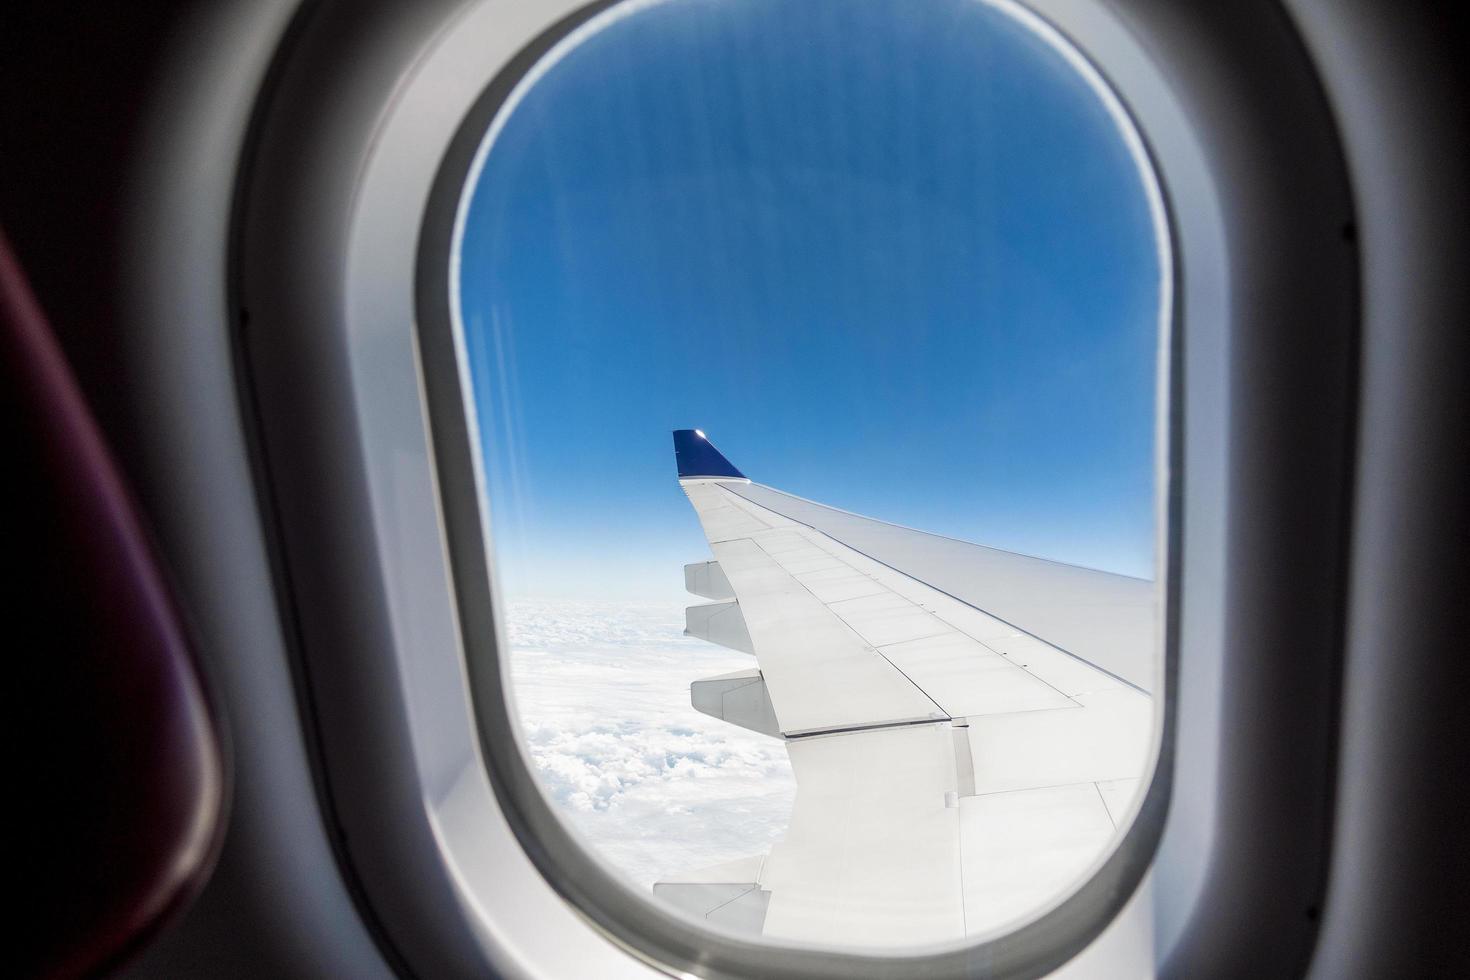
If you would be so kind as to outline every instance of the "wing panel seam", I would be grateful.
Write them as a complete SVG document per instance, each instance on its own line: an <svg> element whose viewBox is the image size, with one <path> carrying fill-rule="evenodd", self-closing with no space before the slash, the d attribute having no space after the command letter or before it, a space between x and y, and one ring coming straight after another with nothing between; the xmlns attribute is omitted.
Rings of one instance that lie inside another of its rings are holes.
<svg viewBox="0 0 1470 980"><path fill-rule="evenodd" d="M951 593L928 582L915 578L902 570L835 537L825 531L797 518L771 511L762 505L742 496L723 486L719 488L728 493L734 494L753 506L792 521L803 526L837 544L850 549L856 553L916 582L967 607L992 618L1056 650L1126 686L1146 696L1152 696L1149 691L1137 684L1071 651L1057 645L996 614L981 608ZM958 627L952 627L977 642L984 642ZM782 493L782 491L760 485L775 493ZM867 520L873 520L852 513L850 516L858 517ZM824 506L811 501L803 501L817 506ZM915 529L905 528L901 525L891 525L908 530L917 530ZM1057 564L1065 565L1066 563L1053 562ZM930 532L916 531L925 534ZM1070 567L1081 567L1079 566L1066 566ZM799 500L803 498L792 498ZM782 494L786 496L792 495Z"/></svg>

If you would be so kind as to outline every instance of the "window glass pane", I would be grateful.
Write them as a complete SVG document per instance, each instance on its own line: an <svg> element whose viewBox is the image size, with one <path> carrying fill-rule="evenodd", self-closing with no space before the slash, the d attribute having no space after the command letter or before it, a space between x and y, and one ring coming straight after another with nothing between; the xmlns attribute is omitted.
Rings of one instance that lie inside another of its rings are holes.
<svg viewBox="0 0 1470 980"><path fill-rule="evenodd" d="M865 948L921 945L976 936L1021 921L1069 889L1110 847L1147 770L1156 676L1156 395L1169 272L1157 194L1123 114L1079 57L1020 7L976 0L672 0L616 6L560 45L523 80L495 122L462 219L456 287L478 418L511 677L530 762L546 793L595 854L641 888L724 929Z"/></svg>

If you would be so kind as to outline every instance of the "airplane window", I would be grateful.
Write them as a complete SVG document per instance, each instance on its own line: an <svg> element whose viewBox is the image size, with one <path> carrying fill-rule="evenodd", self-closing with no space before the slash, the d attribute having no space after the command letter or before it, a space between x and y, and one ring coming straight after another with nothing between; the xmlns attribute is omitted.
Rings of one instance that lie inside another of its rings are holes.
<svg viewBox="0 0 1470 980"><path fill-rule="evenodd" d="M495 117L461 206L453 287L478 429L506 671L527 761L542 790L590 853L665 907L741 936L873 951L930 947L997 934L1045 913L1106 860L1148 780L1161 690L1160 403L1171 272L1158 192L1136 134L1114 97L1076 50L1020 5L976 0L669 1L615 5L569 35L524 76Z"/></svg>

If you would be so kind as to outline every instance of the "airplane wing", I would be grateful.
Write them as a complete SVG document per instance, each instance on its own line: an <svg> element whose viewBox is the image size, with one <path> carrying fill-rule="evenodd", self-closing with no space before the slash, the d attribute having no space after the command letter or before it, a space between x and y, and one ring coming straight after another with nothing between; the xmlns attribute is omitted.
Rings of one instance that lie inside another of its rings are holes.
<svg viewBox="0 0 1470 980"><path fill-rule="evenodd" d="M853 515L750 482L697 429L674 432L680 484L697 513L715 560L686 566L687 588L712 601L688 609L686 633L755 655L753 668L692 683L693 706L706 713L786 741L798 792L787 835L769 854L661 881L654 891L713 922L788 940L852 946L908 946L956 940L993 930L1048 905L1104 855L1129 810L1149 756L1153 709L1149 691L1156 647L1155 583L982 547Z"/></svg>

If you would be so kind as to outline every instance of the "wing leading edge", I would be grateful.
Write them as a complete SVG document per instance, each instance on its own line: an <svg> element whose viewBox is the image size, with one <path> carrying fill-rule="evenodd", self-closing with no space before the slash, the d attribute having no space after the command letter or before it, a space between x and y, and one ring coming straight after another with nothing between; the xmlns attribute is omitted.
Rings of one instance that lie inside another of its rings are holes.
<svg viewBox="0 0 1470 980"><path fill-rule="evenodd" d="M680 483L699 517L715 559L685 568L691 591L723 600L689 608L687 633L755 654L757 668L692 683L692 701L703 712L785 740L797 780L796 802L786 837L770 853L742 863L738 882L727 865L660 882L655 891L711 921L784 939L849 946L916 946L964 939L1017 923L1059 898L1103 857L1129 812L1150 756L1154 712L1139 664L1153 664L1152 635L1137 628L1138 608L1151 610L1153 584L974 546L834 510L749 482L695 429L674 433ZM1093 652L1097 661L1055 643L1057 634ZM987 590L1001 598L1005 619L985 607ZM1039 601L1016 590L1017 577L1043 593ZM1097 637L1078 629L1091 618ZM1058 614L1046 600L1067 604Z"/></svg>

